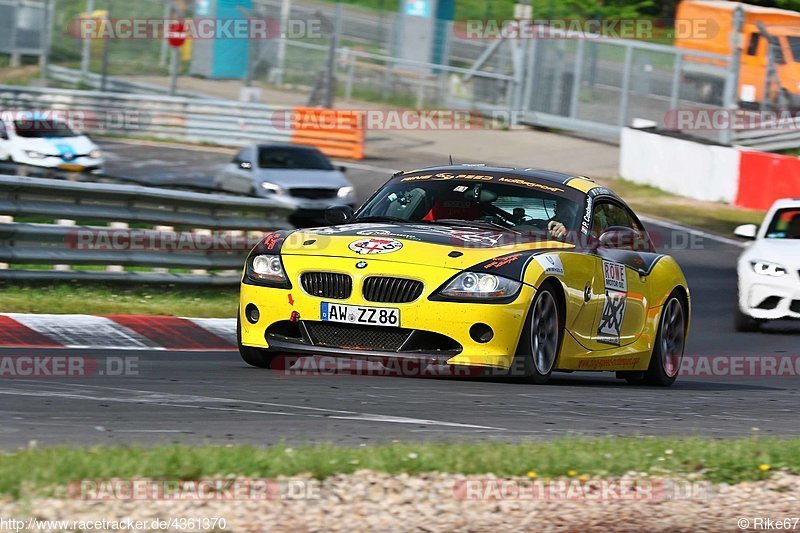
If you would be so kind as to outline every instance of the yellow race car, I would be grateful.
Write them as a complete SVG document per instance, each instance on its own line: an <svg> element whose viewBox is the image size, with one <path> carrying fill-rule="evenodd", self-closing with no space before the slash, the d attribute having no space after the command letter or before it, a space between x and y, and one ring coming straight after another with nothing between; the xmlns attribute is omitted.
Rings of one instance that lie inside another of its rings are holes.
<svg viewBox="0 0 800 533"><path fill-rule="evenodd" d="M690 295L683 273L673 258L658 253L642 223L617 195L587 178L540 170L457 165L397 173L354 214L349 208L331 208L327 214L328 227L270 233L249 253L241 285L239 320L240 353L247 364L268 369L278 355L308 355L387 360L399 358L425 363L521 376L534 383L545 383L554 371L613 371L630 382L669 386L677 379L689 328Z"/></svg>

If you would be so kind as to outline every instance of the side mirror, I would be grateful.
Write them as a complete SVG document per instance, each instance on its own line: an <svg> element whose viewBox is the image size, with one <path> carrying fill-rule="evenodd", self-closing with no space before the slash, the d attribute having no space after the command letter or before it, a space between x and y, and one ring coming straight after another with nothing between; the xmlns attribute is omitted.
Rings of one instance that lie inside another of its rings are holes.
<svg viewBox="0 0 800 533"><path fill-rule="evenodd" d="M248 161L240 161L242 160L238 161L238 167L241 169L247 170L251 170L252 168L252 163Z"/></svg>
<svg viewBox="0 0 800 533"><path fill-rule="evenodd" d="M348 171L347 167L343 166L339 166L338 169L340 172L345 173Z"/></svg>
<svg viewBox="0 0 800 533"><path fill-rule="evenodd" d="M746 239L753 240L756 238L758 230L758 226L754 224L744 224L746 225L741 225L735 228L734 233L735 235Z"/></svg>
<svg viewBox="0 0 800 533"><path fill-rule="evenodd" d="M354 210L349 206L333 206L326 209L325 214L325 219L326 223L333 226L348 223L353 217Z"/></svg>
<svg viewBox="0 0 800 533"><path fill-rule="evenodd" d="M0 140L9 140L9 136L7 132L5 131L1 132L0 133Z"/></svg>
<svg viewBox="0 0 800 533"><path fill-rule="evenodd" d="M652 247L649 241L647 234L627 227L614 226L606 229L600 236L598 240L598 247L612 249L638 251L652 251Z"/></svg>

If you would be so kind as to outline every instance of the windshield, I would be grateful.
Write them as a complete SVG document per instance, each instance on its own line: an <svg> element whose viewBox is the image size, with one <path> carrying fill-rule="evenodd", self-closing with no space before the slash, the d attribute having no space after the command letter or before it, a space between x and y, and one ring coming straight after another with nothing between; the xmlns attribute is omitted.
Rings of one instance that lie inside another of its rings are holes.
<svg viewBox="0 0 800 533"><path fill-rule="evenodd" d="M285 148L260 148L258 162L259 168L266 169L296 169L319 170L333 170L333 166L325 155L316 150L289 147Z"/></svg>
<svg viewBox="0 0 800 533"><path fill-rule="evenodd" d="M787 36L789 47L791 51L794 62L800 62L800 37L794 36Z"/></svg>
<svg viewBox="0 0 800 533"><path fill-rule="evenodd" d="M782 209L776 212L769 226L766 234L766 238L773 239L800 239L800 207L796 208Z"/></svg>
<svg viewBox="0 0 800 533"><path fill-rule="evenodd" d="M18 137L29 138L61 138L78 136L78 134L71 130L65 123L51 120L42 120L34 119L32 120L19 120L14 122L14 128Z"/></svg>
<svg viewBox="0 0 800 533"><path fill-rule="evenodd" d="M523 233L547 230L549 221L558 221L569 231L577 230L580 206L584 198L581 192L545 182L539 182L516 176L477 176L488 181L477 183L469 179L460 179L447 173L434 176L414 176L395 179L373 196L357 214L356 219L382 217L420 223L450 223L455 224L467 222L511 229Z"/></svg>

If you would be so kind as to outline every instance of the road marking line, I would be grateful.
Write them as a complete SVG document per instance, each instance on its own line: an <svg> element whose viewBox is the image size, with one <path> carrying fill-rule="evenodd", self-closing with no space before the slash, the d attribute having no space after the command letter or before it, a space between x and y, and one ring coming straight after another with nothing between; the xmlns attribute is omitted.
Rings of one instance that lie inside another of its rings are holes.
<svg viewBox="0 0 800 533"><path fill-rule="evenodd" d="M707 239L721 243L738 247L743 248L747 247L748 243L706 232L702 230L663 219L644 215L639 218L644 222L650 224L659 225L673 230L682 231Z"/></svg>

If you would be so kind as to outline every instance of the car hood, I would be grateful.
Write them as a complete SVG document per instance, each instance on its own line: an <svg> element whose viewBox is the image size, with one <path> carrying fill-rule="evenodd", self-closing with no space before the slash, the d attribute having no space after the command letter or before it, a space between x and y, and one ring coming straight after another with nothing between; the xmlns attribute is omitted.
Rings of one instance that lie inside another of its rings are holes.
<svg viewBox="0 0 800 533"><path fill-rule="evenodd" d="M338 188L351 185L349 180L338 170L278 169L257 169L256 174L257 179L275 184L287 189L292 188Z"/></svg>
<svg viewBox="0 0 800 533"><path fill-rule="evenodd" d="M800 240L796 239L760 239L754 243L748 248L743 257L748 260L756 259L778 263L791 268L800 268Z"/></svg>
<svg viewBox="0 0 800 533"><path fill-rule="evenodd" d="M16 137L15 144L19 147L25 150L35 151L49 155L84 155L98 148L88 137L81 135L76 137L56 138L47 137L41 138L36 138Z"/></svg>
<svg viewBox="0 0 800 533"><path fill-rule="evenodd" d="M385 261L441 267L462 270L496 257L519 252L565 248L575 248L571 245L507 232L476 228L467 228L418 224L385 224L363 223L329 227L299 230L286 237L281 246L281 253L285 255L301 255L327 257L344 257L372 261Z"/></svg>

